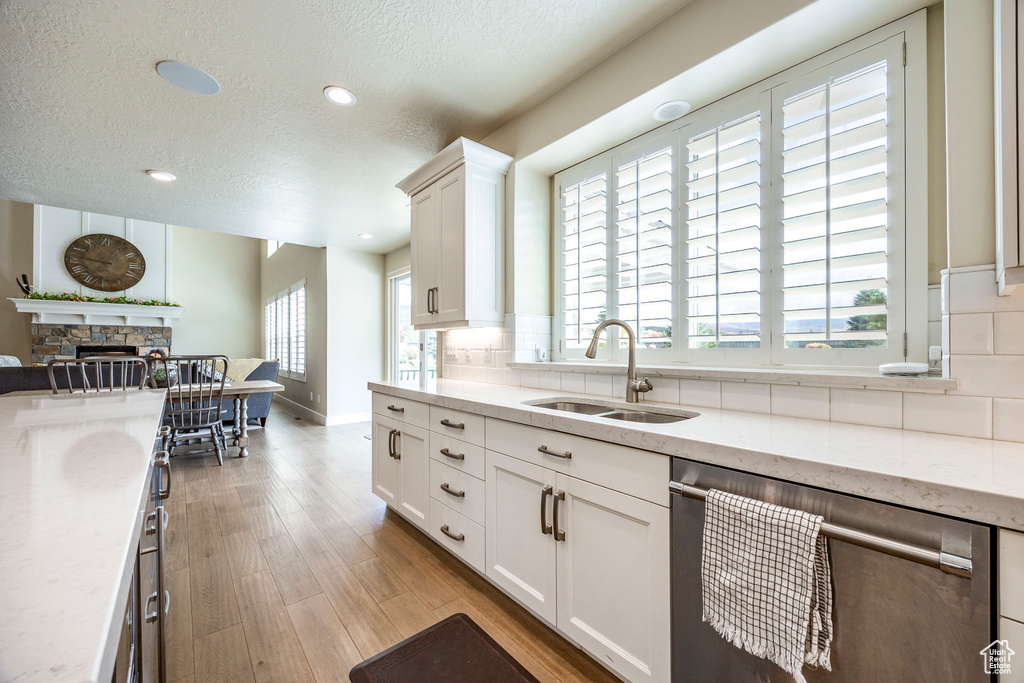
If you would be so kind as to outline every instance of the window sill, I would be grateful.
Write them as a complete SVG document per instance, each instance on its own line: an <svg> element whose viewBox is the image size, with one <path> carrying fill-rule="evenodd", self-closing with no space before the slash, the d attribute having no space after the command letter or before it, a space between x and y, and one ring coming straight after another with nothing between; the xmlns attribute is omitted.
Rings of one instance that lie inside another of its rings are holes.
<svg viewBox="0 0 1024 683"><path fill-rule="evenodd" d="M929 393L941 393L958 390L960 380L931 376L884 376L869 370L833 370L782 368L739 368L672 365L674 366L639 364L636 372L641 376L695 379L842 388L894 390ZM572 361L554 361L550 362L512 362L507 367L519 370L623 375L626 371L626 365L616 363Z"/></svg>

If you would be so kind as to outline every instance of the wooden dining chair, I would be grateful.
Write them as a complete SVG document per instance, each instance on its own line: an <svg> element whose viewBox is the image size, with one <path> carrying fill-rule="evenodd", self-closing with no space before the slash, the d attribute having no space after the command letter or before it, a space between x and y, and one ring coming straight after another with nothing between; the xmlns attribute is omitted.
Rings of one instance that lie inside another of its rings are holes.
<svg viewBox="0 0 1024 683"><path fill-rule="evenodd" d="M150 384L155 388L166 388L165 422L170 428L164 449L169 451L179 440L204 439L202 433L208 430L219 464L223 465L223 452L226 448L226 439L221 415L228 360L225 355L208 356L174 356L151 358L150 363Z"/></svg>
<svg viewBox="0 0 1024 683"><path fill-rule="evenodd" d="M138 357L114 356L97 356L78 359L55 359L47 362L47 371L51 388L55 395L64 389L73 394L78 394L124 392L143 389L146 385L149 367L145 359Z"/></svg>

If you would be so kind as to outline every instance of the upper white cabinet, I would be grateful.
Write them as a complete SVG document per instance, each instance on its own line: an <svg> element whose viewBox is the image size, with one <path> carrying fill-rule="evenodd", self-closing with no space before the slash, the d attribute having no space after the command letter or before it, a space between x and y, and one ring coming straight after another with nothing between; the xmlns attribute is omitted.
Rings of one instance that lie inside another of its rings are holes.
<svg viewBox="0 0 1024 683"><path fill-rule="evenodd" d="M461 137L396 186L411 196L411 230L412 323L418 330L497 325L502 323L504 296L503 254L504 188L505 176L512 161L511 157Z"/></svg>
<svg viewBox="0 0 1024 683"><path fill-rule="evenodd" d="M1024 21L1024 10L1018 9L1018 0L995 0L995 124L997 241L997 274L1000 295L1008 294L1018 285L1024 284L1024 195L1021 185L1024 180L1024 117L1019 116L1024 90L1020 81L1024 74L1024 32L1020 24Z"/></svg>

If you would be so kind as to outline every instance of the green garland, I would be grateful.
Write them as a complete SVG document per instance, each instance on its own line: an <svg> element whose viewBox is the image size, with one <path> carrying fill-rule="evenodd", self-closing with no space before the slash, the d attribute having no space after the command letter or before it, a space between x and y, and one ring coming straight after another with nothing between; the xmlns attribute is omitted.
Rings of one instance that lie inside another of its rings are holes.
<svg viewBox="0 0 1024 683"><path fill-rule="evenodd" d="M134 299L123 296L102 298L88 296L72 293L65 292L61 293L39 292L32 292L28 299L65 301L134 305L180 307L178 303L167 302L151 299L146 300L142 299Z"/></svg>

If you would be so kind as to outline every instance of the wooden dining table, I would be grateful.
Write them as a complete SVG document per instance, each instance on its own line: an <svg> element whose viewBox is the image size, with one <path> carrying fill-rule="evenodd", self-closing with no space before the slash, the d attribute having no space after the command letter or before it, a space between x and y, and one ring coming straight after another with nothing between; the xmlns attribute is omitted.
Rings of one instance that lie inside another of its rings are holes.
<svg viewBox="0 0 1024 683"><path fill-rule="evenodd" d="M231 430L231 445L239 448L238 457L248 457L247 400L251 395L265 393L275 393L284 391L285 387L279 383L269 380L226 381L223 391L223 398L234 400L234 425ZM29 390L23 391L10 392L4 396L40 396L53 395L52 390ZM107 394L108 390L94 391L84 393L78 390L75 395L80 396L90 396L100 394ZM57 394L70 394L68 389L60 389ZM115 388L112 393L118 393L123 390ZM182 387L187 392L187 384Z"/></svg>

